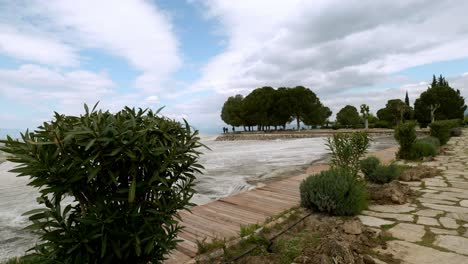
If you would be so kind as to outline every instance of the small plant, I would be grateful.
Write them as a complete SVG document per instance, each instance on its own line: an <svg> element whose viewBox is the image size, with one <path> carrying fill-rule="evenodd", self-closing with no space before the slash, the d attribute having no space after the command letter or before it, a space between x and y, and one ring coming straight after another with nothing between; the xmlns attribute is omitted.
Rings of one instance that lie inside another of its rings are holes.
<svg viewBox="0 0 468 264"><path fill-rule="evenodd" d="M252 234L258 229L261 227L259 224L249 224L247 225L241 225L240 228L240 237L244 237Z"/></svg>
<svg viewBox="0 0 468 264"><path fill-rule="evenodd" d="M226 243L225 239L213 238L210 242L206 242L206 236L204 239L196 241L197 247L198 249L197 254L202 254L213 251L213 250L221 248L225 249L226 245Z"/></svg>
<svg viewBox="0 0 468 264"><path fill-rule="evenodd" d="M332 136L327 138L326 145L331 152L331 164L333 168L343 168L348 170L354 175L356 175L359 169L359 160L365 153L370 145L370 139L367 133L363 132L354 132L352 133L337 133Z"/></svg>
<svg viewBox="0 0 468 264"><path fill-rule="evenodd" d="M415 127L416 123L412 122L404 122L406 123L399 124L395 129L395 133L394 137L398 142L400 146L399 150L397 154L398 158L405 159L410 159L410 156L411 148L413 144L416 139L416 132Z"/></svg>
<svg viewBox="0 0 468 264"><path fill-rule="evenodd" d="M414 160L420 159L424 157L435 156L437 155L438 150L435 144L429 143L425 141L417 141L415 142L414 142L411 148L410 154L410 158Z"/></svg>
<svg viewBox="0 0 468 264"><path fill-rule="evenodd" d="M391 165L379 165L375 168L374 172L366 176L366 180L370 181L371 182L379 184L383 184L388 183L394 180L399 178L401 171L398 165L394 164L389 164Z"/></svg>
<svg viewBox="0 0 468 264"><path fill-rule="evenodd" d="M440 140L438 138L430 136L425 136L427 137L424 137L416 139L416 142L425 142L433 145L437 148L441 147L440 146Z"/></svg>
<svg viewBox="0 0 468 264"><path fill-rule="evenodd" d="M377 168L380 164L380 160L376 157L375 156L371 156L367 158L360 161L360 168L364 175L367 180L367 178L368 176L374 173Z"/></svg>
<svg viewBox="0 0 468 264"><path fill-rule="evenodd" d="M329 170L320 172L320 174L310 176L303 181L300 186L301 206L322 212L325 212L334 215L354 215L358 214L367 207L368 197L365 182L360 180L350 171L344 168L333 168Z"/></svg>
<svg viewBox="0 0 468 264"><path fill-rule="evenodd" d="M436 121L432 123L429 125L430 129L430 135L439 139L441 145L445 145L448 141L450 138L451 134L450 130L453 128L462 126L461 125L461 120L457 119L451 119L453 120L448 120Z"/></svg>

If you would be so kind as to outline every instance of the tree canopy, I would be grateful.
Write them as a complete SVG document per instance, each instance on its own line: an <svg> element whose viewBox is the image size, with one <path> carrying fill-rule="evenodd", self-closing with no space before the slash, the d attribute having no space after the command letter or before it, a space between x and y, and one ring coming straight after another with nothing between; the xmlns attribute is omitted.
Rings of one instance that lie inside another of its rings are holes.
<svg viewBox="0 0 468 264"><path fill-rule="evenodd" d="M355 106L347 105L343 108L337 113L336 120L340 125L345 126L349 126L354 127L358 126L361 122L361 119L357 110Z"/></svg>
<svg viewBox="0 0 468 264"><path fill-rule="evenodd" d="M406 113L411 111L410 107L404 102L400 99L392 99L387 101L387 103L385 107L377 111L377 117L381 120L389 122L392 126L396 126L399 122L403 121Z"/></svg>
<svg viewBox="0 0 468 264"><path fill-rule="evenodd" d="M330 109L322 104L316 94L311 90L302 86L298 86L293 88L283 87L276 89L266 86L254 90L244 98L241 94L233 97L229 97L223 106L221 113L221 117L224 122L232 126L258 126L262 128L273 126L283 126L295 119L298 129L301 121L306 125L322 125L330 117L332 113Z"/></svg>
<svg viewBox="0 0 468 264"><path fill-rule="evenodd" d="M427 124L431 122L431 110L432 108L435 120L454 119L461 119L464 117L464 113L467 108L464 99L460 94L460 90L453 89L442 75L437 79L434 74L433 79L430 87L420 95L420 97L415 101L414 110L414 116L417 121L422 124Z"/></svg>

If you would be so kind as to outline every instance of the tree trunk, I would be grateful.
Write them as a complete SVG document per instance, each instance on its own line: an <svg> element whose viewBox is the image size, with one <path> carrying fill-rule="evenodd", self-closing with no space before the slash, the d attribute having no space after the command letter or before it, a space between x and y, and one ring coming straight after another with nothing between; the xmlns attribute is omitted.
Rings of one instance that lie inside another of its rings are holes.
<svg viewBox="0 0 468 264"><path fill-rule="evenodd" d="M365 128L367 131L368 127L368 120L366 117L365 122Z"/></svg>
<svg viewBox="0 0 468 264"><path fill-rule="evenodd" d="M298 130L300 129L299 125L300 127L300 122L299 115L296 115L297 126L297 130Z"/></svg>

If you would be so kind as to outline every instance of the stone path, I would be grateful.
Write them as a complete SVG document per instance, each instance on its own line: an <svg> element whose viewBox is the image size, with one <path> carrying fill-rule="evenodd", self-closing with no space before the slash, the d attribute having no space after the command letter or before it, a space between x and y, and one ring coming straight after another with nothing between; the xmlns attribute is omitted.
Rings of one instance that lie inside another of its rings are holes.
<svg viewBox="0 0 468 264"><path fill-rule="evenodd" d="M359 216L363 224L373 227L377 227L386 231L389 237L387 250L381 250L382 253L392 253L396 259L400 259L404 263L417 264L421 263L430 264L452 264L468 263L468 129L464 129L462 137L454 137L448 142L446 154L438 156L434 161L424 163L423 165L434 167L442 171L440 176L424 179L420 182L408 182L412 189L416 191L417 197L413 203L402 205L375 205L371 206Z"/></svg>

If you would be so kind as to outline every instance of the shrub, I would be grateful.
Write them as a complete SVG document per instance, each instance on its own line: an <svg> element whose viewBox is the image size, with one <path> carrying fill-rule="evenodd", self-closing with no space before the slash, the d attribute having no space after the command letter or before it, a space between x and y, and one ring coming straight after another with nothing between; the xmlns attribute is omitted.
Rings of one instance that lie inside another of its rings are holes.
<svg viewBox="0 0 468 264"><path fill-rule="evenodd" d="M360 161L360 168L366 179L370 174L374 173L377 168L380 164L380 160L377 157L371 156L367 158Z"/></svg>
<svg viewBox="0 0 468 264"><path fill-rule="evenodd" d="M381 120L377 121L374 125L375 128L392 128L392 124L389 122L384 120Z"/></svg>
<svg viewBox="0 0 468 264"><path fill-rule="evenodd" d="M359 169L359 160L366 151L370 144L370 139L367 133L363 132L354 132L352 133L337 133L327 139L326 145L331 152L331 163L332 167L337 168L344 168L350 171L353 175L356 175Z"/></svg>
<svg viewBox="0 0 468 264"><path fill-rule="evenodd" d="M366 180L370 181L371 182L379 184L383 184L388 183L398 178L401 172L399 167L395 164L391 164L389 165L378 165L374 171L368 175L366 176Z"/></svg>
<svg viewBox="0 0 468 264"><path fill-rule="evenodd" d="M413 159L420 159L424 157L435 156L437 155L438 150L436 146L434 144L422 141L418 141L414 142L411 148L410 154L410 158Z"/></svg>
<svg viewBox="0 0 468 264"><path fill-rule="evenodd" d="M425 142L433 145L437 148L441 147L440 146L440 140L438 138L429 136L425 136L427 137L424 137L416 139L416 142Z"/></svg>
<svg viewBox="0 0 468 264"><path fill-rule="evenodd" d="M398 142L400 146L399 150L397 154L398 157L404 159L409 159L410 157L411 148L416 138L415 123L413 122L406 122L400 124L395 128L395 132L394 136L395 138Z"/></svg>
<svg viewBox="0 0 468 264"><path fill-rule="evenodd" d="M30 186L41 188L41 196L37 199L45 208L31 211L29 219L34 223L29 227L41 235L42 242L36 246L34 254L45 259L50 263L161 263L165 255L177 245L176 237L180 227L176 217L179 210L186 209L192 196L195 177L202 167L197 163L199 153L196 149L200 147L197 131L193 131L187 123L183 124L160 116L151 110L137 110L126 107L116 114L89 109L85 106L86 113L78 117L56 114L53 121L45 123L33 132L23 134L21 142L9 138L1 142L6 145L1 149L13 155L9 160L21 164L13 171L22 176L31 176ZM74 203L61 207L62 200L70 195Z"/></svg>
<svg viewBox="0 0 468 264"><path fill-rule="evenodd" d="M441 145L445 145L448 141L449 140L451 135L450 132L451 128L453 128L461 126L461 120L457 119L451 119L453 120L448 120L436 121L432 123L429 125L430 129L430 135L439 139Z"/></svg>
<svg viewBox="0 0 468 264"><path fill-rule="evenodd" d="M358 214L367 207L368 197L365 182L360 180L353 174L350 171L343 168L333 168L316 175L310 176L303 181L300 186L301 206L322 212L325 212L334 215L354 215Z"/></svg>

